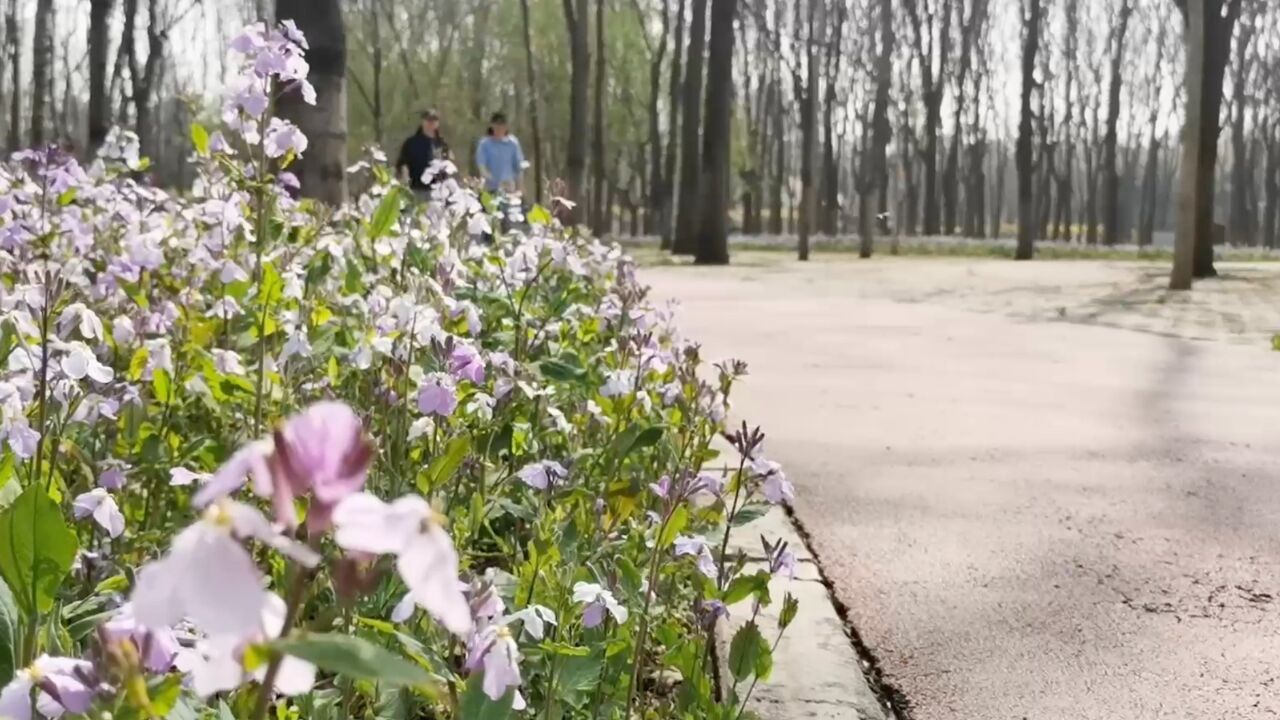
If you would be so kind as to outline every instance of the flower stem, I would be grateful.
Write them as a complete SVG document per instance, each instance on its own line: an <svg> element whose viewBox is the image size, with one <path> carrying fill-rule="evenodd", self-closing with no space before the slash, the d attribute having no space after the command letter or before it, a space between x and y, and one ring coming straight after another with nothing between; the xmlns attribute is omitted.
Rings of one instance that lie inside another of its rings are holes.
<svg viewBox="0 0 1280 720"><path fill-rule="evenodd" d="M287 601L285 618L278 640L287 636L296 620L306 590L309 574L306 569L298 567L294 576ZM256 720L265 720L273 688L283 660L283 654L274 650L261 685L252 716Z"/></svg>

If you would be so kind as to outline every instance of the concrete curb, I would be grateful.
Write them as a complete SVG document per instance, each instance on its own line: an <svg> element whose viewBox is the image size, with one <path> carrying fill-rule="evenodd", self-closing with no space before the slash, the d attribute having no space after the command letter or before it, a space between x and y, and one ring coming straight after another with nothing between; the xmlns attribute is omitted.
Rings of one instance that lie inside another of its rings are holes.
<svg viewBox="0 0 1280 720"><path fill-rule="evenodd" d="M789 591L799 602L799 611L775 651L772 673L768 681L757 684L746 708L763 720L895 720L892 712L886 709L867 681L866 671L805 542L783 510L775 507L766 515L734 530L729 547L748 556L748 571L762 565L760 537L786 541L797 558L795 579L774 579L769 586L774 604L762 610L757 622L767 639L775 636L782 600ZM733 634L752 617L750 600L730 607L730 620L718 624L717 637L722 681L728 682L727 659Z"/></svg>

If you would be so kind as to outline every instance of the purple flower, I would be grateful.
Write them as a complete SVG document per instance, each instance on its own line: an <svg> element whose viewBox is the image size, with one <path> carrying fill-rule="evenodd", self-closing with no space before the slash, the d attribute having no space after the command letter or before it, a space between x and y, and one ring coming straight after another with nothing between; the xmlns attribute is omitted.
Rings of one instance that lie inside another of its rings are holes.
<svg viewBox="0 0 1280 720"><path fill-rule="evenodd" d="M80 714L87 713L92 703L94 694L93 667L88 661L71 658L41 655L30 667L18 670L0 693L0 718L26 719L36 717L32 705L32 690L38 688L34 704L40 715L47 717L59 717L65 712Z"/></svg>
<svg viewBox="0 0 1280 720"><path fill-rule="evenodd" d="M528 464L518 472L517 476L526 484L535 489L544 490L562 483L567 478L568 472L563 466L554 461L542 461Z"/></svg>
<svg viewBox="0 0 1280 720"><path fill-rule="evenodd" d="M361 492L349 496L334 508L332 517L336 543L348 551L395 555L398 574L409 589L414 601L454 634L463 636L472 630L471 610L460 588L458 577L458 557L452 541L428 503L417 495L407 495L389 504L368 493Z"/></svg>
<svg viewBox="0 0 1280 720"><path fill-rule="evenodd" d="M462 344L455 347L449 358L450 371L457 379L466 379L478 384L484 381L485 375L485 365L483 359L473 346Z"/></svg>
<svg viewBox="0 0 1280 720"><path fill-rule="evenodd" d="M120 490L126 483L126 476L123 468L117 467L112 467L105 470L99 475L98 480L99 486L107 490L112 491Z"/></svg>
<svg viewBox="0 0 1280 720"><path fill-rule="evenodd" d="M595 583L578 582L573 587L573 601L585 604L583 612L583 625L587 628L595 628L604 623L606 612L612 616L619 625L626 623L629 616L628 610L618 602L611 592L600 585Z"/></svg>
<svg viewBox="0 0 1280 720"><path fill-rule="evenodd" d="M452 381L448 378L439 374L433 374L425 379L419 388L418 397L418 408L425 415L438 415L442 417L448 417L455 411L458 402Z"/></svg>
<svg viewBox="0 0 1280 720"><path fill-rule="evenodd" d="M111 643L132 642L139 652L145 651L146 655L142 659L144 666L153 672L164 673L170 670L181 647L172 629L167 627L161 628L147 628L138 623L134 616L131 605L127 603L119 609L116 615L102 625L101 630L107 641Z"/></svg>
<svg viewBox="0 0 1280 720"><path fill-rule="evenodd" d="M650 490L657 496L664 499L669 498L672 483L670 476L663 475L659 482L649 484Z"/></svg>
<svg viewBox="0 0 1280 720"><path fill-rule="evenodd" d="M510 630L504 625L497 624L486 627L474 634L468 644L468 653L465 666L471 672L483 669L482 687L487 697L494 701L501 700L509 690L519 687L522 681L519 664L521 657ZM517 689L515 705L524 705Z"/></svg>
<svg viewBox="0 0 1280 720"><path fill-rule="evenodd" d="M292 152L296 155L301 155L308 148L308 140L306 136L299 128L288 121L273 117L265 135L265 149L268 157L277 158Z"/></svg>
<svg viewBox="0 0 1280 720"><path fill-rule="evenodd" d="M778 463L761 457L751 458L750 465L753 472L759 477L763 479L761 490L768 501L773 504L789 503L794 500L794 486L786 477Z"/></svg>
<svg viewBox="0 0 1280 720"><path fill-rule="evenodd" d="M125 519L118 506L105 488L99 487L76 497L73 502L73 514L78 519L82 519L91 515L98 525L105 529L111 538L118 538L124 531Z"/></svg>
<svg viewBox="0 0 1280 720"><path fill-rule="evenodd" d="M359 492L364 486L375 448L364 433L360 419L349 406L338 402L319 402L289 419L274 435L275 451L273 468L274 496L279 511L283 496L301 495L309 489L320 506L313 507L308 522L313 527L327 527L327 511L346 496Z"/></svg>
<svg viewBox="0 0 1280 720"><path fill-rule="evenodd" d="M675 556L691 556L696 557L698 570L705 576L711 579L716 579L718 575L718 569L707 542L701 537L681 536L676 539L674 545Z"/></svg>

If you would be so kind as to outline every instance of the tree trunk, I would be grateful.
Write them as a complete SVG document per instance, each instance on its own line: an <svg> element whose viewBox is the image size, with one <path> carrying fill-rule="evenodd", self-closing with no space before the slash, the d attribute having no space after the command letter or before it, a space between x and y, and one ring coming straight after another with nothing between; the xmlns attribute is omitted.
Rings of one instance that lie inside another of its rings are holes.
<svg viewBox="0 0 1280 720"><path fill-rule="evenodd" d="M707 0L693 0L683 99L683 120L681 144L681 166L676 226L673 249L676 254L694 254L697 244L696 236L699 222L699 203L701 168L700 135L703 105L703 76L707 26Z"/></svg>
<svg viewBox="0 0 1280 720"><path fill-rule="evenodd" d="M22 146L22 80L21 61L22 57L20 36L21 32L18 10L18 0L9 0L6 16L4 51L7 55L10 73L9 120L8 126L7 149L12 153Z"/></svg>
<svg viewBox="0 0 1280 720"><path fill-rule="evenodd" d="M806 262L810 255L810 236L815 225L817 205L815 156L817 136L816 120L819 83L818 60L816 45L816 34L818 8L822 6L822 0L809 0L808 22L807 79L802 83L797 76L795 83L798 92L802 93L800 100L802 107L801 194L798 236L798 259Z"/></svg>
<svg viewBox="0 0 1280 720"><path fill-rule="evenodd" d="M875 227L872 220L872 194L884 186L887 172L887 147L892 138L892 129L888 116L893 67L892 63L895 41L893 18L892 0L879 0L879 24L880 38L875 70L876 89L872 117L871 141L864 150L862 167L859 173L859 204L860 258L870 258L873 252Z"/></svg>
<svg viewBox="0 0 1280 720"><path fill-rule="evenodd" d="M1002 141L998 146L993 189L993 207L991 219L991 237L998 240L1001 236L1002 230L1008 154L1005 145Z"/></svg>
<svg viewBox="0 0 1280 720"><path fill-rule="evenodd" d="M90 0L89 52L88 60L89 66L88 137L87 151L89 155L93 155L101 145L109 131L111 123L107 83L108 54L110 39L110 16L114 0Z"/></svg>
<svg viewBox="0 0 1280 720"><path fill-rule="evenodd" d="M1027 0L1028 9L1025 14L1025 33L1022 58L1022 74L1019 131L1016 152L1016 162L1019 179L1018 198L1019 204L1018 211L1019 215L1017 245L1014 259L1027 260L1033 258L1036 217L1033 191L1034 171L1032 152L1032 96L1036 82L1034 77L1036 60L1039 44L1041 0Z"/></svg>
<svg viewBox="0 0 1280 720"><path fill-rule="evenodd" d="M1223 80L1233 27L1241 9L1242 0L1175 0L1184 17L1186 58L1186 95L1182 161L1180 169L1178 214L1175 241L1174 263L1170 279L1170 288L1177 290L1191 289L1192 279L1217 275L1213 265L1213 200Z"/></svg>
<svg viewBox="0 0 1280 720"><path fill-rule="evenodd" d="M605 111L606 63L605 51L606 47L605 23L606 9L605 0L597 0L596 11L596 32L595 77L592 130L592 165L593 171L592 224L593 230L597 236L607 235L609 231L609 211L606 205L607 170L606 163Z"/></svg>
<svg viewBox="0 0 1280 720"><path fill-rule="evenodd" d="M30 88L31 100L31 113L30 142L32 146L39 146L45 143L47 92L51 76L54 44L52 34L51 22L53 10L53 0L37 0L34 26L32 80Z"/></svg>
<svg viewBox="0 0 1280 720"><path fill-rule="evenodd" d="M663 0L661 30L658 45L650 62L648 125L650 163L644 232L650 235L657 233L663 206L663 149L660 116L660 98L662 79L662 67L666 54L670 29L670 0Z"/></svg>
<svg viewBox="0 0 1280 720"><path fill-rule="evenodd" d="M702 170L701 217L695 256L696 264L725 264L729 263L728 240L728 216L730 189L730 144L732 133L733 95L733 54L735 35L734 29L738 0L712 0L707 72L707 85Z"/></svg>
<svg viewBox="0 0 1280 720"><path fill-rule="evenodd" d="M1120 111L1122 80L1121 72L1124 55L1125 38L1132 11L1132 0L1121 0L1117 25L1114 30L1110 71L1107 121L1103 149L1102 169L1103 179L1103 242L1107 245L1114 245L1121 241L1119 222L1119 174L1117 166L1117 128Z"/></svg>
<svg viewBox="0 0 1280 720"><path fill-rule="evenodd" d="M1235 245L1253 245L1255 241L1250 220L1249 197L1253 184L1253 176L1248 139L1245 134L1246 118L1249 100L1247 91L1249 62L1248 48L1252 39L1253 29L1251 24L1245 24L1235 39L1236 63L1234 70L1235 95L1231 111L1231 183L1230 210L1228 226L1228 241Z"/></svg>
<svg viewBox="0 0 1280 720"><path fill-rule="evenodd" d="M1159 161L1159 145L1156 131L1158 119L1154 111L1149 119L1150 125L1142 191L1142 198L1137 243L1139 247L1144 247L1152 244L1153 240L1157 198L1157 172Z"/></svg>
<svg viewBox="0 0 1280 720"><path fill-rule="evenodd" d="M678 136L679 119L681 115L683 68L686 0L679 0L676 16L676 23L669 87L668 119L667 128L668 135L663 164L659 219L661 239L660 248L666 250L671 249L673 243L674 225L675 183L679 148Z"/></svg>
<svg viewBox="0 0 1280 720"><path fill-rule="evenodd" d="M543 147L539 117L539 93L535 90L538 86L532 39L529 0L521 0L522 26L525 48L526 74L529 86L528 99L528 108L532 141L534 177L534 191L535 201L540 204L543 202L544 166Z"/></svg>
<svg viewBox="0 0 1280 720"><path fill-rule="evenodd" d="M1277 234L1280 229L1280 136L1280 123L1274 125L1266 142L1266 160L1264 178L1264 209L1262 226L1263 230L1263 242L1266 248L1275 249L1280 239Z"/></svg>
<svg viewBox="0 0 1280 720"><path fill-rule="evenodd" d="M570 122L566 164L566 170L570 199L578 205L575 217L580 219L587 208L589 197L587 186L588 142L590 138L588 131L590 74L589 24L590 0L562 0L570 42L571 69Z"/></svg>
<svg viewBox="0 0 1280 720"><path fill-rule="evenodd" d="M784 104L780 84L775 76L773 81L775 102L771 112L773 127L772 135L774 146L773 158L774 168L771 174L770 197L770 217L768 232L774 235L781 235L785 229L784 198L784 185L787 181L786 128L784 117Z"/></svg>
<svg viewBox="0 0 1280 720"><path fill-rule="evenodd" d="M822 231L829 236L834 236L838 232L839 202L840 195L839 188L840 173L836 158L834 113L837 99L837 80L839 73L843 27L846 9L843 3L836 5L836 20L832 37L828 39L825 63L826 73L826 84L823 109L824 115L823 162L822 171Z"/></svg>
<svg viewBox="0 0 1280 720"><path fill-rule="evenodd" d="M315 86L317 101L314 106L306 104L297 90L284 93L277 102L277 114L295 123L309 139L309 147L291 168L300 181L302 195L333 205L339 205L346 201L346 176L347 108L345 78L346 64L346 39L340 0L275 0L275 16L281 20L292 19L305 35L310 47L306 56L310 66L309 80Z"/></svg>

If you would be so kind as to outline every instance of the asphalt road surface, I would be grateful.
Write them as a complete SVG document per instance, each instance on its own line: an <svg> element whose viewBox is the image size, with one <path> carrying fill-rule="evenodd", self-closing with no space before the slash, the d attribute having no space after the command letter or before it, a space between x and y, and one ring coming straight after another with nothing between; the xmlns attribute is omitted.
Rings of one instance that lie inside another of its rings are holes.
<svg viewBox="0 0 1280 720"><path fill-rule="evenodd" d="M798 263L756 259L749 268L646 268L655 297L679 297L681 329L704 344L708 358L736 357L748 361L751 375L737 388L733 416L765 426L767 455L783 463L798 489L795 510L860 634L918 720L1264 718L1280 714L1280 355L1261 340L1280 327L1280 294L1273 293L1280 268L1238 266L1187 298L1158 291L1162 269L1111 263L916 259ZM1088 310L1106 301L1106 322Z"/></svg>

